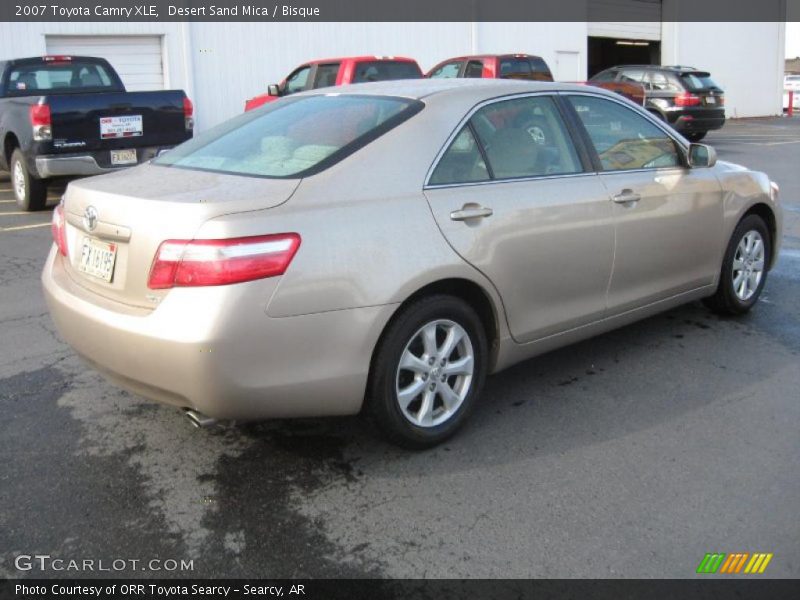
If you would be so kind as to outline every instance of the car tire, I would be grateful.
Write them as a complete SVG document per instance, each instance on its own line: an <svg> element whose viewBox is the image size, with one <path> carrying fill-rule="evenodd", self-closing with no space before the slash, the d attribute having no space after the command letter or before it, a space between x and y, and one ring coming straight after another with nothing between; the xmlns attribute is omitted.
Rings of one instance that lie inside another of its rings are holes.
<svg viewBox="0 0 800 600"><path fill-rule="evenodd" d="M41 210L45 207L47 198L47 186L45 181L34 176L29 170L24 156L21 150L18 148L13 151L10 163L10 169L11 183L17 206L24 211L36 211Z"/></svg>
<svg viewBox="0 0 800 600"><path fill-rule="evenodd" d="M717 290L714 295L704 300L705 304L715 312L725 315L740 315L749 311L758 300L765 284L772 250L770 234L765 222L760 216L752 214L745 217L737 226L730 240L724 257Z"/></svg>
<svg viewBox="0 0 800 600"><path fill-rule="evenodd" d="M707 132L691 132L683 134L690 142L695 143L701 141L707 134Z"/></svg>
<svg viewBox="0 0 800 600"><path fill-rule="evenodd" d="M377 347L371 369L367 401L368 412L389 439L400 446L411 449L426 449L441 443L453 435L465 422L482 390L487 370L487 339L483 324L473 308L461 299L447 295L432 295L415 301L406 307L392 320Z"/></svg>

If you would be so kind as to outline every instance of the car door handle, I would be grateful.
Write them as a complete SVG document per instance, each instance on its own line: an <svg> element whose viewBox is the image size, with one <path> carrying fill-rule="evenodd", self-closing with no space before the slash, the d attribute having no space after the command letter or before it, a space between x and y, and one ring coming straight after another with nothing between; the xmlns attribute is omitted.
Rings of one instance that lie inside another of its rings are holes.
<svg viewBox="0 0 800 600"><path fill-rule="evenodd" d="M637 202L642 199L640 194L636 193L629 189L623 189L621 192L611 198L615 202L624 204Z"/></svg>
<svg viewBox="0 0 800 600"><path fill-rule="evenodd" d="M456 221L463 221L471 219L483 218L488 217L493 215L493 209L479 206L464 206L462 209L451 212L450 215L451 220Z"/></svg>

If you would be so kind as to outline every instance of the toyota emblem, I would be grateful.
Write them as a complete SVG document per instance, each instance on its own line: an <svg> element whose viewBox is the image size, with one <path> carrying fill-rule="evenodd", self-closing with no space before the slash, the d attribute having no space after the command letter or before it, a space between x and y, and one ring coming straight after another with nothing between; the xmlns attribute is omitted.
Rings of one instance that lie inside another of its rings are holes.
<svg viewBox="0 0 800 600"><path fill-rule="evenodd" d="M89 206L85 209L82 221L83 221L84 228L88 231L92 231L96 228L98 219L97 210L93 206Z"/></svg>

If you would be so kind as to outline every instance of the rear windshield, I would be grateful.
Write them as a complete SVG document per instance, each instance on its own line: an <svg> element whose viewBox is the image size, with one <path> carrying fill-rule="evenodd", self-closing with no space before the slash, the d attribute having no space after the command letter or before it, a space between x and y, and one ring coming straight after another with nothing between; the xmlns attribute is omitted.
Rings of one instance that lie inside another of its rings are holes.
<svg viewBox="0 0 800 600"><path fill-rule="evenodd" d="M62 93L107 90L118 90L118 83L110 74L107 68L95 62L85 61L55 61L50 63L23 65L16 66L10 71L6 87L8 95L32 95L45 91L49 93Z"/></svg>
<svg viewBox="0 0 800 600"><path fill-rule="evenodd" d="M684 73L679 77L688 90L719 89L719 86L713 81L708 73Z"/></svg>
<svg viewBox="0 0 800 600"><path fill-rule="evenodd" d="M362 62L357 64L353 82L358 83L378 81L421 78L422 74L418 66L411 62L374 61L370 62Z"/></svg>
<svg viewBox="0 0 800 600"><path fill-rule="evenodd" d="M156 159L154 164L199 170L273 178L290 178L311 175L331 166L417 113L424 105L418 101L394 97L330 94L326 95L285 98L275 102L265 108L243 114L179 146Z"/></svg>

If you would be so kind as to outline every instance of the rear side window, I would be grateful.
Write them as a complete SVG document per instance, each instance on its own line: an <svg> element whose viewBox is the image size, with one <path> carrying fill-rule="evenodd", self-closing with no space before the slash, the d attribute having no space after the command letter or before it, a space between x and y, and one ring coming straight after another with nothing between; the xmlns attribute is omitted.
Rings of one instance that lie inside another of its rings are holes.
<svg viewBox="0 0 800 600"><path fill-rule="evenodd" d="M416 79L421 77L422 75L417 65L410 62L375 61L369 62L358 63L353 81L354 83L406 79Z"/></svg>
<svg viewBox="0 0 800 600"><path fill-rule="evenodd" d="M605 171L619 171L635 169L673 167L680 166L678 151L674 141L658 127L643 116L630 109L615 102L602 98L583 96L570 96L570 100L586 129Z"/></svg>
<svg viewBox="0 0 800 600"><path fill-rule="evenodd" d="M267 109L243 114L185 143L156 159L155 164L191 169L254 176L280 178L302 177L316 173L334 164L419 112L424 105L418 101L393 97L350 95L321 95L280 100Z"/></svg>
<svg viewBox="0 0 800 600"><path fill-rule="evenodd" d="M335 86L340 66L339 62L330 64L321 64L317 66L316 74L316 78L314 86L315 88L319 88Z"/></svg>
<svg viewBox="0 0 800 600"><path fill-rule="evenodd" d="M708 73L685 73L680 76L680 79L685 87L690 91L694 91L708 89L720 89L718 85L713 81Z"/></svg>
<svg viewBox="0 0 800 600"><path fill-rule="evenodd" d="M664 73L656 72L650 72L648 75L648 82L652 91L660 91L677 92L681 91L680 87L674 79L665 75Z"/></svg>
<svg viewBox="0 0 800 600"><path fill-rule="evenodd" d="M118 85L105 66L97 63L85 61L56 61L48 63L16 66L10 71L7 86L7 94L20 96L25 95L34 95L43 91L54 93L67 93L74 92L78 93L89 90L118 89Z"/></svg>
<svg viewBox="0 0 800 600"><path fill-rule="evenodd" d="M432 175L429 183L433 185L442 184L467 183L489 179L509 179L580 173L583 169L573 144L556 106L551 98L539 96L513 99L489 104L475 113L466 127L462 130L442 157Z"/></svg>

